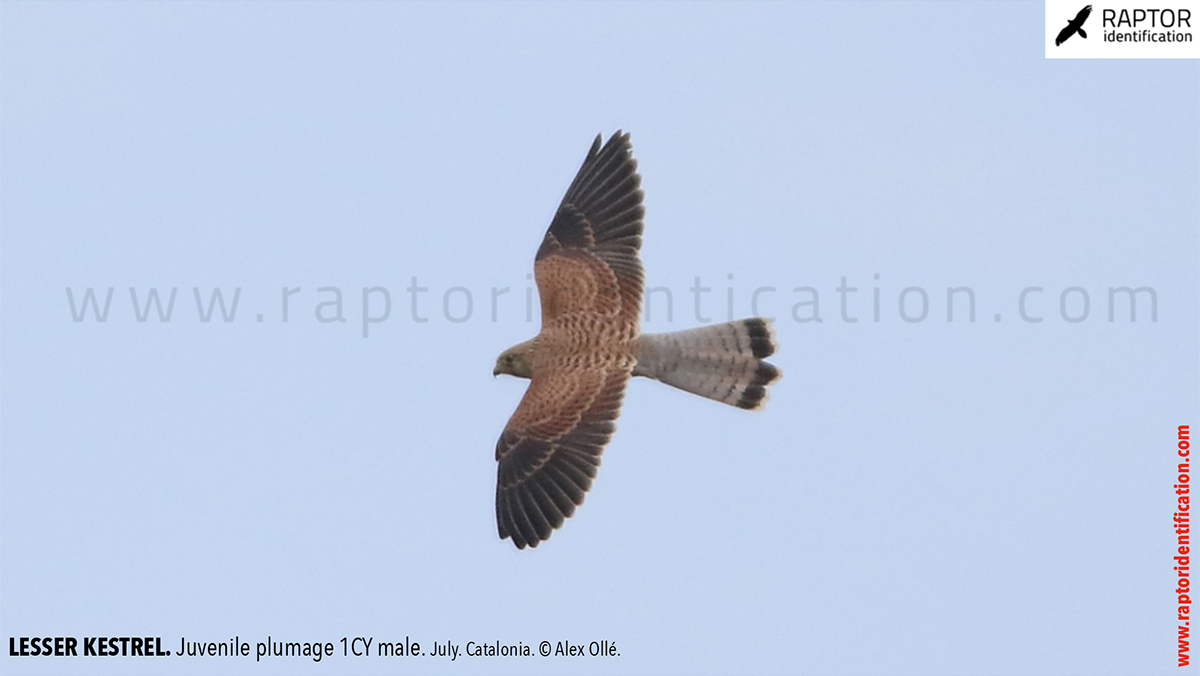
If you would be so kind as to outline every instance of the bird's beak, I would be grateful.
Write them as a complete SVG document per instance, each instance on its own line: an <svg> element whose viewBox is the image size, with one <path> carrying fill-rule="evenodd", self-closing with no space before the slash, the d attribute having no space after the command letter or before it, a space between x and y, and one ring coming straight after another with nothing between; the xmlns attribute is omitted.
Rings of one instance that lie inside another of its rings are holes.
<svg viewBox="0 0 1200 676"><path fill-rule="evenodd" d="M499 374L500 376L500 371L498 367L498 366L494 368L493 375L494 377L498 377Z"/></svg>

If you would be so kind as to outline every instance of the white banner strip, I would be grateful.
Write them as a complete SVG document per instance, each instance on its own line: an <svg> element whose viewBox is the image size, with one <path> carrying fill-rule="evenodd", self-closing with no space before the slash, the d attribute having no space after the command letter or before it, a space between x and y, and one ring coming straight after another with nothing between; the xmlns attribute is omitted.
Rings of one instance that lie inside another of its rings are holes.
<svg viewBox="0 0 1200 676"><path fill-rule="evenodd" d="M1045 0L1045 58L1200 58L1200 0L1121 0L1089 2L1085 0Z"/></svg>

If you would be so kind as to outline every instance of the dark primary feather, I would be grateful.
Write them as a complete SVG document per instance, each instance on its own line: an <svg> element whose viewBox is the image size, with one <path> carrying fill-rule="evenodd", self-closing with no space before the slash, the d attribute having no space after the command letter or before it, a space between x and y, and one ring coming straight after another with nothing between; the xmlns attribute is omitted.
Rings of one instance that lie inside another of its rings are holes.
<svg viewBox="0 0 1200 676"><path fill-rule="evenodd" d="M563 248L584 248L596 251L635 256L641 244L643 208L637 162L633 158L628 134L616 132L602 148L597 136L585 160L567 191L553 220L537 256L539 260Z"/></svg>

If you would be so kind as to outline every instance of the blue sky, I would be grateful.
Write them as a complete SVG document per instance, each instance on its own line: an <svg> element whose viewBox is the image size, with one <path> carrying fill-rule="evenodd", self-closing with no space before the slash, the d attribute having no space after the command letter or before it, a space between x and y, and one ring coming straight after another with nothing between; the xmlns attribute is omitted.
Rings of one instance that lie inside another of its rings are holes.
<svg viewBox="0 0 1200 676"><path fill-rule="evenodd" d="M0 635L161 636L174 651L181 641L332 641L338 653L317 665L303 658L0 658L4 673L1163 673L1175 669L1174 536L1175 429L1200 411L1200 74L1194 61L1044 60L1043 3L2 3L0 17ZM534 250L595 134L629 130L647 194L644 263L654 295L646 331L679 330L752 312L775 318L783 376L764 411L749 414L648 381L635 381L587 503L541 548L521 552L495 536L493 445L526 384L490 374L497 353L537 332L524 313ZM343 658L341 637L457 643L615 642L619 658L426 659ZM129 290L176 295L170 321L138 320ZM102 301L113 288L106 322L72 307L90 287ZM234 314L202 321L216 287ZM1131 322L1123 287L1146 288Z"/></svg>

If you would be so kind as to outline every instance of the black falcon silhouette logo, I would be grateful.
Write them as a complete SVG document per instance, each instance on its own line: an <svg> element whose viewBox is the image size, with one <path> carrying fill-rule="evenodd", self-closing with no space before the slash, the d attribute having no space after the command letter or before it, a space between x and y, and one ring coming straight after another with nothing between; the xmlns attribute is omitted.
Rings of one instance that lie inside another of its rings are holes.
<svg viewBox="0 0 1200 676"><path fill-rule="evenodd" d="M1083 38L1087 39L1087 33L1081 28L1087 19L1092 11L1092 5L1088 5L1081 9L1073 20L1069 21L1067 25L1058 34L1055 42L1056 46L1059 46L1077 32Z"/></svg>

